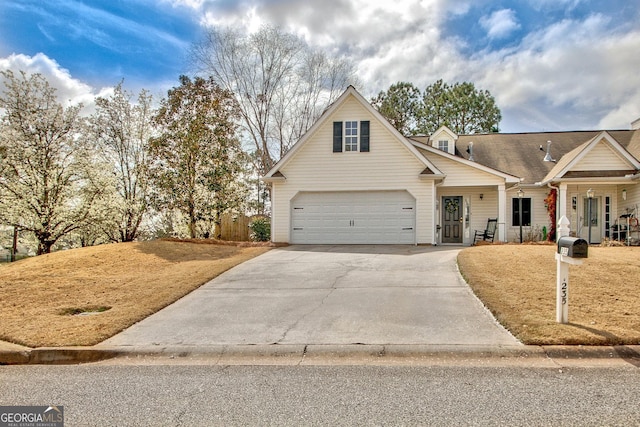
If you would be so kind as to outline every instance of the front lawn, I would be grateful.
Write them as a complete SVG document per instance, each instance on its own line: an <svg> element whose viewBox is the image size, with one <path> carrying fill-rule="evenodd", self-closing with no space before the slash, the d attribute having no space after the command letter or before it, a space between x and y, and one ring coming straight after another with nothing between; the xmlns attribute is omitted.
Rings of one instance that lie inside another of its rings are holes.
<svg viewBox="0 0 640 427"><path fill-rule="evenodd" d="M458 261L461 272L473 290L499 321L503 325L525 344L546 345L573 344L598 345L640 345L640 247L589 247L589 256L581 266L570 266L569 295L569 324L564 325L556 323L556 276L555 245L516 245L508 244L476 246L464 249L459 254Z"/></svg>
<svg viewBox="0 0 640 427"><path fill-rule="evenodd" d="M95 345L168 305L232 267L267 251L269 247L242 247L230 245L185 242L158 240L154 241L112 244L56 252L0 266L0 340L33 347L52 346Z"/></svg>

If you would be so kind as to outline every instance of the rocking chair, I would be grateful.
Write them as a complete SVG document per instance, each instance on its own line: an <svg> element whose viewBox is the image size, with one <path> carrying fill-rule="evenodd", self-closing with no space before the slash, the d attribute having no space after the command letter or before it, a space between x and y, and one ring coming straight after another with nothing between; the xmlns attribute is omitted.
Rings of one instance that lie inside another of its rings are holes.
<svg viewBox="0 0 640 427"><path fill-rule="evenodd" d="M489 218L487 222L486 229L482 231L476 229L474 239L473 245L480 241L487 241L493 243L497 225L497 218Z"/></svg>

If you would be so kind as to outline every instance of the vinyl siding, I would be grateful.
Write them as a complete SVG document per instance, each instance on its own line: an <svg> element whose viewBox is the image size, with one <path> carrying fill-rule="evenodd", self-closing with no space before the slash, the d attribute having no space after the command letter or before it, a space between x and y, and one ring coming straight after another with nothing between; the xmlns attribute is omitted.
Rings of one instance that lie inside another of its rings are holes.
<svg viewBox="0 0 640 427"><path fill-rule="evenodd" d="M448 196L463 196L464 217L465 217L463 225L463 244L467 245L472 244L476 230L483 231L486 227L488 218L498 218L498 195L496 187L493 187L447 187L438 189L438 202L437 223L441 225L442 219L442 198ZM466 212L467 205L469 208L468 223ZM483 194L483 199L480 201L480 194Z"/></svg>
<svg viewBox="0 0 640 427"><path fill-rule="evenodd" d="M625 170L631 168L630 164L619 155L608 143L602 140L569 170L571 171L581 171L604 170Z"/></svg>
<svg viewBox="0 0 640 427"><path fill-rule="evenodd" d="M529 236L533 234L539 235L541 240L543 226L550 230L551 224L544 201L551 189L544 187L542 188L528 188L524 189L525 193L524 198L531 198L531 226L523 226L523 241L528 240ZM520 235L520 227L512 225L513 205L512 199L517 199L517 195L515 191L511 191L507 193L507 211L506 215L507 235L507 241L519 241Z"/></svg>
<svg viewBox="0 0 640 427"><path fill-rule="evenodd" d="M609 196L611 199L611 213L610 224L612 226L618 216L616 213L622 210L618 205L622 202L620 193L616 185L590 185L584 184L582 185L569 185L567 188L567 216L570 222L570 228L572 235L585 237L585 230L583 230L584 200L587 191L590 187L594 190L595 196L601 199L600 208L601 222L600 220L602 237L605 237L605 226L604 211L605 197ZM572 205L572 200L573 196L578 199L575 210ZM617 199L620 195L620 200Z"/></svg>
<svg viewBox="0 0 640 427"><path fill-rule="evenodd" d="M470 207L469 225L467 226L465 217L464 232L464 244L472 244L476 230L481 231L485 229L489 218L498 218L498 192L496 186L488 186L484 187L464 187L438 188L438 198L440 205L443 196L463 196L463 205ZM550 228L550 223L544 201L550 190L546 188L525 188L525 197L531 198L531 226L522 227L525 240L532 231L542 232L543 227ZM507 241L512 242L519 241L519 226L512 226L512 199L517 197L514 189L506 193L506 210L503 224L498 224L498 228L506 229ZM438 225L441 221L441 210L438 208ZM480 201L480 194L484 195Z"/></svg>
<svg viewBox="0 0 640 427"><path fill-rule="evenodd" d="M618 216L635 210L635 214L640 217L640 183L635 182L633 185L622 185L618 187L617 195L619 208L616 212L618 212ZM627 200L622 200L622 189L626 189L627 193Z"/></svg>
<svg viewBox="0 0 640 427"><path fill-rule="evenodd" d="M295 154L293 158L280 169L286 178L284 182L275 182L273 186L273 241L278 242L290 242L290 202L299 192L312 191L362 191L385 190L407 190L416 200L416 243L433 243L433 211L432 204L434 187L433 181L420 179L419 175L425 167L400 141L361 104L352 95L328 118ZM370 152L333 152L333 121L359 121L370 120Z"/></svg>
<svg viewBox="0 0 640 427"><path fill-rule="evenodd" d="M471 182L475 186L497 185L504 184L504 179L480 170L445 157L423 151L426 157L439 169L446 174L446 177L441 185L447 187L467 187Z"/></svg>

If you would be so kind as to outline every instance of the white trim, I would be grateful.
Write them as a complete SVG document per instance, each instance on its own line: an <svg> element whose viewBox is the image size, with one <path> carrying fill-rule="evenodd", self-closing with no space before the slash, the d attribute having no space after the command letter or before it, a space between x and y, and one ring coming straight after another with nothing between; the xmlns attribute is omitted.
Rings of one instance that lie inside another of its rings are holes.
<svg viewBox="0 0 640 427"><path fill-rule="evenodd" d="M286 181L286 177L282 176L274 177L265 177L267 176L263 177L260 179L264 182L270 183L275 182L282 182Z"/></svg>
<svg viewBox="0 0 640 427"><path fill-rule="evenodd" d="M556 201L556 204L558 208L556 214L556 221L557 223L557 218L561 218L563 216L567 216L568 212L567 206L568 196L568 185L565 183L563 183L558 186Z"/></svg>
<svg viewBox="0 0 640 427"><path fill-rule="evenodd" d="M506 191L504 183L503 184L498 185L498 215L496 227L497 227L498 240L502 242L507 242L508 237L506 224L505 219L507 207L506 206Z"/></svg>
<svg viewBox="0 0 640 427"><path fill-rule="evenodd" d="M553 181L559 183L587 183L595 185L600 184L605 185L622 184L627 184L635 180L634 178L630 177L586 177L584 178L561 178ZM548 181L544 183L552 182L552 181Z"/></svg>
<svg viewBox="0 0 640 427"><path fill-rule="evenodd" d="M434 132L433 131L432 136L435 138L439 134L444 132L448 134L452 139L453 137L454 143L457 141L459 136L450 129L445 125L443 125ZM429 139L432 140L431 136Z"/></svg>

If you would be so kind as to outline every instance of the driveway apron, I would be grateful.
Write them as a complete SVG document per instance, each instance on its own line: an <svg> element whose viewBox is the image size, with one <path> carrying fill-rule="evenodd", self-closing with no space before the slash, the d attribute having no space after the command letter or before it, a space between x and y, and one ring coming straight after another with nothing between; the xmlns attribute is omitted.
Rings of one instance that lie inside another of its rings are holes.
<svg viewBox="0 0 640 427"><path fill-rule="evenodd" d="M517 345L518 341L499 325L462 279L457 269L456 258L460 248L411 246L294 245L273 250L231 269L173 304L104 342L107 346L190 346L256 344L409 344L445 345Z"/></svg>

